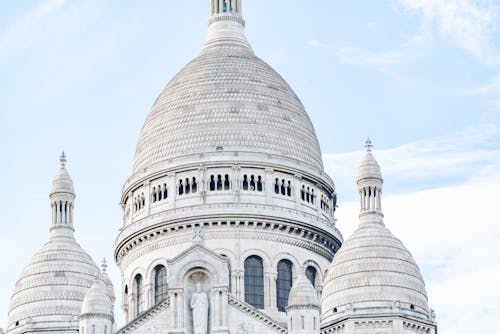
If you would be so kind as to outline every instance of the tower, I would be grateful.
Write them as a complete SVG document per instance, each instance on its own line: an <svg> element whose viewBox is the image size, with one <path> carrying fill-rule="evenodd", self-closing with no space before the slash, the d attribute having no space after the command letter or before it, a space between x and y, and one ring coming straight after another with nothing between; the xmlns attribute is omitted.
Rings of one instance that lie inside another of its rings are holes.
<svg viewBox="0 0 500 334"><path fill-rule="evenodd" d="M300 100L285 80L267 64L256 56L244 34L245 22L242 15L242 1L212 1L206 42L198 56L176 74L158 97L144 123L137 146L132 176L124 184L121 202L124 213L124 221L116 242L115 259L122 272L123 285L121 291L126 318L132 321L170 301L168 312L172 313L171 325L178 332L191 332L193 311L187 306L196 286L201 285L202 292L208 294L212 307L221 311L213 321L219 331L234 329L230 313L251 309L277 327L286 322L286 310L292 285L303 266L314 280L314 289L321 292L324 273L342 242L342 237L335 225L335 187L333 181L324 171L320 147L311 121Z"/></svg>
<svg viewBox="0 0 500 334"><path fill-rule="evenodd" d="M50 195L50 202L52 214L49 240L39 251L35 253L29 265L25 267L17 283L10 302L8 334L27 333L78 333L78 317L84 296L99 275L99 270L88 254L77 243L74 236L74 228L73 214L75 193L72 179L66 167L66 156L63 152L60 158L60 167L53 180Z"/></svg>
<svg viewBox="0 0 500 334"><path fill-rule="evenodd" d="M287 331L288 334L320 334L320 304L318 296L318 293L303 271L301 271L294 283L290 293L287 309L287 320L288 324Z"/></svg>
<svg viewBox="0 0 500 334"><path fill-rule="evenodd" d="M381 197L383 180L381 170L372 153L372 144L369 138L366 142L366 154L359 168L358 185L360 200L359 227L342 246L332 262L325 280L321 304L322 308L321 320L323 329L331 331L340 330L348 334L379 332L399 334L417 331L433 334L437 332L434 312L429 309L424 280L411 254L401 242L384 226Z"/></svg>

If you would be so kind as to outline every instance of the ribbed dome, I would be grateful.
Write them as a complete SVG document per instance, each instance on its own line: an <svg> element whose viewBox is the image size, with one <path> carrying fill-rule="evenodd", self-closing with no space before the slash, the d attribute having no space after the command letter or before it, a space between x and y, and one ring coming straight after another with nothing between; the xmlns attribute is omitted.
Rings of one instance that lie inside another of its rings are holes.
<svg viewBox="0 0 500 334"><path fill-rule="evenodd" d="M289 295L288 303L288 307L300 306L304 306L315 307L319 308L320 304L317 292L311 283L302 272L296 280L293 285Z"/></svg>
<svg viewBox="0 0 500 334"><path fill-rule="evenodd" d="M322 318L327 322L342 318L351 312L355 314L379 314L393 312L395 308L406 314L419 318L429 318L429 312L424 280L417 265L412 256L399 239L397 238L380 222L363 223L343 245L335 256L325 279L322 302Z"/></svg>
<svg viewBox="0 0 500 334"><path fill-rule="evenodd" d="M82 304L80 315L89 315L96 316L96 315L108 317L113 318L113 304L107 287L103 281L100 279L93 284L86 294Z"/></svg>
<svg viewBox="0 0 500 334"><path fill-rule="evenodd" d="M9 329L16 333L18 328L60 328L73 327L78 328L78 323L74 318L80 314L81 304L87 291L95 281L100 272L91 258L76 242L72 237L57 236L51 238L33 257L31 262L23 271L17 283L11 299L9 314Z"/></svg>
<svg viewBox="0 0 500 334"><path fill-rule="evenodd" d="M311 122L301 102L283 78L268 65L254 54L250 47L241 42L235 42L235 38L227 38L220 42L214 37L215 41L209 41L199 56L180 71L171 81L158 98L144 124L137 147L134 168L135 173L160 162L188 155L218 152L216 151L264 153L259 159L266 158L267 154L287 159L291 157L300 163L317 169L323 170L320 148Z"/></svg>
<svg viewBox="0 0 500 334"><path fill-rule="evenodd" d="M74 192L74 188L72 179L69 173L65 167L63 165L63 167L59 169L56 175L53 180L52 184L51 195L57 193L66 193L73 194Z"/></svg>

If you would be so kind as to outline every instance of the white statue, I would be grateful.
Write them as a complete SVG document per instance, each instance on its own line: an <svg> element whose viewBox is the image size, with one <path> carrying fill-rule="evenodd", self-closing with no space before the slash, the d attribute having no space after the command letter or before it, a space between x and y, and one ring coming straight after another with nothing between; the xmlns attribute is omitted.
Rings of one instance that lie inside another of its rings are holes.
<svg viewBox="0 0 500 334"><path fill-rule="evenodd" d="M208 330L208 310L209 306L207 294L202 291L202 287L200 283L196 283L196 291L192 295L190 305L192 310L193 326L194 334L207 334Z"/></svg>

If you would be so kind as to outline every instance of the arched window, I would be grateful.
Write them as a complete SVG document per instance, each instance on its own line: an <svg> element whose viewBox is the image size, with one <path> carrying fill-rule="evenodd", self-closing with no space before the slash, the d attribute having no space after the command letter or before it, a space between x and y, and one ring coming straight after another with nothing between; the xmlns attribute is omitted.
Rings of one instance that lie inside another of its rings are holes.
<svg viewBox="0 0 500 334"><path fill-rule="evenodd" d="M192 193L196 193L197 191L197 184L196 179L197 178L193 177L192 182Z"/></svg>
<svg viewBox="0 0 500 334"><path fill-rule="evenodd" d="M184 191L183 181L181 180L179 180L178 193L179 195L183 195Z"/></svg>
<svg viewBox="0 0 500 334"><path fill-rule="evenodd" d="M262 178L261 176L258 176L257 187L257 191L261 192L263 191L263 187Z"/></svg>
<svg viewBox="0 0 500 334"><path fill-rule="evenodd" d="M248 182L248 178L247 175L244 175L243 180L243 190L248 190L249 186Z"/></svg>
<svg viewBox="0 0 500 334"><path fill-rule="evenodd" d="M289 295L292 285L292 265L291 261L287 260L281 260L278 264L277 268L278 272L276 284L277 296L277 305L278 311L285 312L286 307L288 304L288 299Z"/></svg>
<svg viewBox="0 0 500 334"><path fill-rule="evenodd" d="M143 283L143 279L141 275L138 273L135 277L136 293L136 311L137 315L138 315L145 311L145 299Z"/></svg>
<svg viewBox="0 0 500 334"><path fill-rule="evenodd" d="M163 189L164 189L163 193L163 197L165 200L168 196L168 192L166 184L165 183Z"/></svg>
<svg viewBox="0 0 500 334"><path fill-rule="evenodd" d="M251 175L250 188L250 190L255 191L256 188L254 175Z"/></svg>
<svg viewBox="0 0 500 334"><path fill-rule="evenodd" d="M214 175L211 175L210 178L210 183L209 187L210 191L214 191L215 189L215 184Z"/></svg>
<svg viewBox="0 0 500 334"><path fill-rule="evenodd" d="M277 177L275 181L275 185L274 189L275 188L274 190L276 194L279 194L280 191L279 186L279 180Z"/></svg>
<svg viewBox="0 0 500 334"><path fill-rule="evenodd" d="M185 191L186 194L189 194L191 191L190 181L189 178L186 178Z"/></svg>
<svg viewBox="0 0 500 334"><path fill-rule="evenodd" d="M288 181L287 192L287 196L291 197L291 181Z"/></svg>
<svg viewBox="0 0 500 334"><path fill-rule="evenodd" d="M249 304L253 306L258 309L264 309L264 281L263 262L261 258L257 256L250 256L245 260L244 265L245 274L244 278L245 286L245 301Z"/></svg>
<svg viewBox="0 0 500 334"><path fill-rule="evenodd" d="M230 188L229 174L228 176L226 173L224 180L224 190L229 190Z"/></svg>
<svg viewBox="0 0 500 334"><path fill-rule="evenodd" d="M155 284L154 288L155 296L155 304L159 303L167 297L167 273L166 269L163 265L159 265L154 268L155 276Z"/></svg>
<svg viewBox="0 0 500 334"><path fill-rule="evenodd" d="M310 266L306 268L305 274L306 276L312 284L314 287L315 285L315 284L317 272L316 268Z"/></svg>
<svg viewBox="0 0 500 334"><path fill-rule="evenodd" d="M219 175L217 177L217 190L219 191L223 189L222 187L223 187L222 177L223 176Z"/></svg>

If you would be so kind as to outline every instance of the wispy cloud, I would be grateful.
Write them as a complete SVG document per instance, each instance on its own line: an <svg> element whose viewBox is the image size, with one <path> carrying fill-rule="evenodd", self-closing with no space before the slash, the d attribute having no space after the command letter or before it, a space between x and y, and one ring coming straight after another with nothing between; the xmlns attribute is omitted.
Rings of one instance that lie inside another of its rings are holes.
<svg viewBox="0 0 500 334"><path fill-rule="evenodd" d="M451 179L456 182L461 182L474 176L478 177L490 173L492 168L500 169L500 151L491 144L500 141L500 126L490 124L465 129L455 134L422 140L402 145L398 147L376 151L377 158L381 164L384 174L388 179L393 181L392 185L405 189L409 183L414 183L424 184L431 187L438 183L449 183ZM357 179L357 169L365 151L359 151L342 154L325 154L323 158L329 174L334 175L338 190L349 198L356 195L353 180Z"/></svg>
<svg viewBox="0 0 500 334"><path fill-rule="evenodd" d="M491 1L451 0L401 0L401 3L406 11L411 11L420 13L424 23L435 26L436 30L444 39L476 56L481 63L491 66L498 66L500 63L500 56L494 45L494 35L500 23L499 6Z"/></svg>

